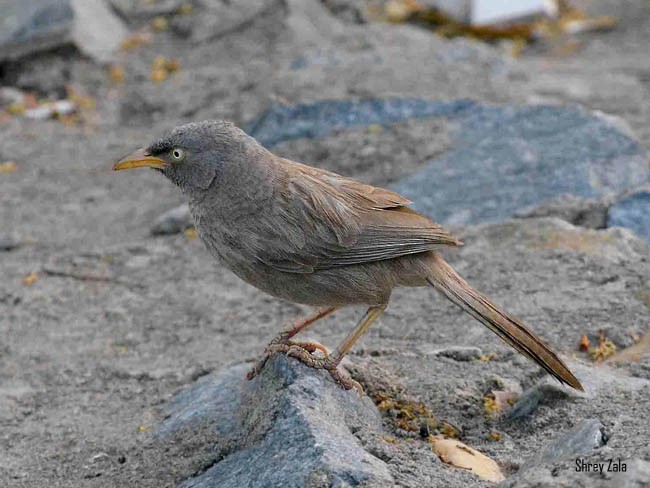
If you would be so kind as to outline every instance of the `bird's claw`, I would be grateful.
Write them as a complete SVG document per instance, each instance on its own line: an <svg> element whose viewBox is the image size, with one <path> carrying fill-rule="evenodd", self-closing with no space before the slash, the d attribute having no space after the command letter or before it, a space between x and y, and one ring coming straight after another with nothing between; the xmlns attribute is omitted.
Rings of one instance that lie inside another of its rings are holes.
<svg viewBox="0 0 650 488"><path fill-rule="evenodd" d="M324 346L316 342L297 342L286 340L282 341L281 338L275 338L266 348L263 356L251 369L247 374L247 379L251 380L262 370L267 361L273 354L280 353L284 353L288 356L295 358L312 368L326 370L336 382L342 385L346 390L355 389L361 397L365 394L361 385L350 377L349 373L341 367L339 367L340 359L332 356ZM320 351L326 356L322 357L313 355L315 351Z"/></svg>
<svg viewBox="0 0 650 488"><path fill-rule="evenodd" d="M350 374L346 370L339 366L340 358L333 357L331 354L324 357L316 357L304 348L295 346L291 346L287 349L286 354L299 360L308 366L317 369L325 369L337 383L341 384L346 390L355 389L361 397L365 394L361 384L351 378Z"/></svg>
<svg viewBox="0 0 650 488"><path fill-rule="evenodd" d="M288 340L283 333L272 340L266 348L261 359L256 362L248 372L246 376L247 380L251 380L261 372L269 358L274 354L279 353L288 353L290 349L294 348L301 351L310 357L315 351L320 351L326 356L330 355L328 349L323 345L317 342L307 341L301 342Z"/></svg>

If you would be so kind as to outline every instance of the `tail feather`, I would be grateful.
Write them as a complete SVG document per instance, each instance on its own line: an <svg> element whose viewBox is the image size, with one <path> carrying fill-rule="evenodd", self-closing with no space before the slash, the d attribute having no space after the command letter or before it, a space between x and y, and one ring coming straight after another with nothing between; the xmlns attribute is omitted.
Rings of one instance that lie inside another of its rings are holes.
<svg viewBox="0 0 650 488"><path fill-rule="evenodd" d="M431 253L433 261L429 264L427 282L460 307L494 332L503 340L522 354L536 363L561 382L583 392L582 385L569 369L550 347L520 321L501 310L486 297L474 289L447 264L439 255Z"/></svg>

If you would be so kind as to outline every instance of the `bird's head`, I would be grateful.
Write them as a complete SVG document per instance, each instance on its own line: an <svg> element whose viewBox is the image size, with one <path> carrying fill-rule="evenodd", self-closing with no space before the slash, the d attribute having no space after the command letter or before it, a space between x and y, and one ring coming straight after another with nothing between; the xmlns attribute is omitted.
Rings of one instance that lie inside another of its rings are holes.
<svg viewBox="0 0 650 488"><path fill-rule="evenodd" d="M249 147L258 144L234 125L223 121L203 121L205 122L191 123L177 127L147 147L139 149L112 166L115 171L144 167L152 168L162 173L186 193L194 193L207 190L222 174L225 167L230 166L244 155Z"/></svg>

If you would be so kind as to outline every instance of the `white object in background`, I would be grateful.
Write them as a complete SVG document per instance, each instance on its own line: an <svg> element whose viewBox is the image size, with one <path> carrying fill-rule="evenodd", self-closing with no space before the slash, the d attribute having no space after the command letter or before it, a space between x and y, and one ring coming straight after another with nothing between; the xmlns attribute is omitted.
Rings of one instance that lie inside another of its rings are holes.
<svg viewBox="0 0 650 488"><path fill-rule="evenodd" d="M552 17L557 16L557 2L546 0L472 0L471 16L470 21L472 25L483 25L524 20L531 17L539 15L546 15Z"/></svg>

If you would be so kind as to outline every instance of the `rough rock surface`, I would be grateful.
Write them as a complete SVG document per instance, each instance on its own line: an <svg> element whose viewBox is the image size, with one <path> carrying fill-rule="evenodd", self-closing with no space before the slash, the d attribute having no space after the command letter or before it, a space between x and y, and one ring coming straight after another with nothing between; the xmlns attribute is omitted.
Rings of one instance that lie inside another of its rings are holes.
<svg viewBox="0 0 650 488"><path fill-rule="evenodd" d="M650 189L646 188L637 191L617 201L613 206L609 208L608 221L608 226L620 226L629 228L650 243Z"/></svg>
<svg viewBox="0 0 650 488"><path fill-rule="evenodd" d="M244 379L248 366L242 365L228 369L216 376L203 377L195 385L172 398L166 408L166 417L158 432L164 437L194 430L212 431L215 437L214 464L205 471L181 484L187 488L287 486L342 486L346 485L393 486L393 480L385 463L364 450L354 433L364 430L369 435L382 433L380 414L370 399L342 389L332 382L324 372L315 373L300 363L283 356L275 356L259 376L250 383Z"/></svg>
<svg viewBox="0 0 650 488"><path fill-rule="evenodd" d="M0 61L17 58L35 52L55 47L69 40L74 15L69 0L24 0L19 2L13 1L0 2Z"/></svg>

